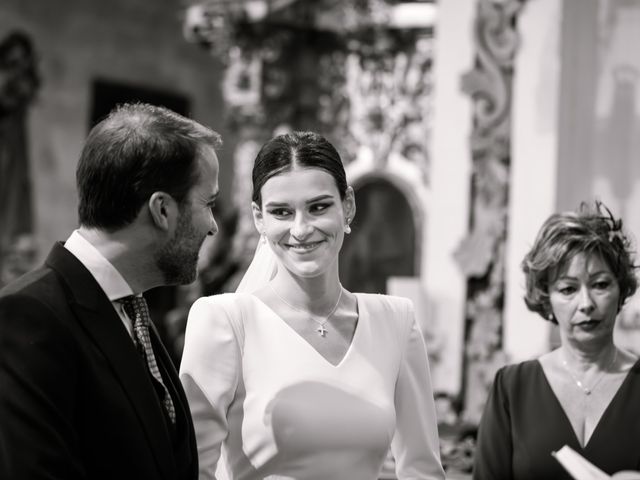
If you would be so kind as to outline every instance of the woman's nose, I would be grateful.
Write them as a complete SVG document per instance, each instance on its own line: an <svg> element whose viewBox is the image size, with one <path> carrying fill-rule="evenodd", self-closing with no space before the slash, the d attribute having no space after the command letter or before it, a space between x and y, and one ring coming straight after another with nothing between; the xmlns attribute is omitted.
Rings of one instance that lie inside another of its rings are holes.
<svg viewBox="0 0 640 480"><path fill-rule="evenodd" d="M290 232L292 236L298 240L303 240L310 236L313 230L312 226L309 223L306 218L302 215L297 215L291 227Z"/></svg>
<svg viewBox="0 0 640 480"><path fill-rule="evenodd" d="M595 305L592 298L591 293L587 287L583 286L580 290L579 297L579 308L581 312L587 313L593 311Z"/></svg>

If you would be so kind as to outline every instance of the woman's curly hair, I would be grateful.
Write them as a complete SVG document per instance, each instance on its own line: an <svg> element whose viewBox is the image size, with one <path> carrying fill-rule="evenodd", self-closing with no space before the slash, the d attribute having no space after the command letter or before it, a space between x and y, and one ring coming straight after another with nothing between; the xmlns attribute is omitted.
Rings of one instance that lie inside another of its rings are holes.
<svg viewBox="0 0 640 480"><path fill-rule="evenodd" d="M526 290L524 299L528 309L539 314L544 318L557 323L552 314L549 298L549 287L555 280L558 274L576 254L598 255L604 260L611 270L618 283L620 291L619 310L629 297L633 295L637 288L634 260L635 255L630 237L623 231L621 219L616 219L608 208L601 201L596 201L592 204L583 202L576 211L553 214L543 224L531 249L524 258L521 265L526 281Z"/></svg>

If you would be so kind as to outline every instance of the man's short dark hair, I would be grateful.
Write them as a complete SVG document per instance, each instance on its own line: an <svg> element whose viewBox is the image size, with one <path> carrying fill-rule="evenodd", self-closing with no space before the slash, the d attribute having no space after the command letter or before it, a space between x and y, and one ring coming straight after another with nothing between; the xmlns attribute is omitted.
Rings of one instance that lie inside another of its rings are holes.
<svg viewBox="0 0 640 480"><path fill-rule="evenodd" d="M140 103L121 104L91 130L81 154L76 173L79 202L78 212L80 225L112 231L126 226L133 222L144 204L154 192L162 191L169 194L182 206L190 189L198 180L197 159L202 148L209 146L215 149L221 145L220 135L207 127L163 107Z"/></svg>

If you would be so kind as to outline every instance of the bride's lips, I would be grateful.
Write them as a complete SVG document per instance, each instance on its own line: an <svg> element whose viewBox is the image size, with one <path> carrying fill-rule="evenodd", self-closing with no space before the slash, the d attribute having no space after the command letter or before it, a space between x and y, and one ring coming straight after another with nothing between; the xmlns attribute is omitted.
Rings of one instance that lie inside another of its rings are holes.
<svg viewBox="0 0 640 480"><path fill-rule="evenodd" d="M296 244L285 244L285 247L292 251L299 253L306 253L315 250L323 241L317 241L315 242L308 242Z"/></svg>

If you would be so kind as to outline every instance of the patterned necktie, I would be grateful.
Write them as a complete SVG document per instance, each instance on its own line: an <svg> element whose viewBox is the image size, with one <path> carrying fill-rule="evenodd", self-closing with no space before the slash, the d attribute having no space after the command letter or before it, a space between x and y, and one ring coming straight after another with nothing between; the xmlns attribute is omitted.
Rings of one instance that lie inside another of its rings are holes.
<svg viewBox="0 0 640 480"><path fill-rule="evenodd" d="M150 317L148 307L145 299L141 296L134 296L132 295L118 300L122 304L126 313L133 322L134 340L145 359L149 370L154 379L161 385L164 391L163 403L165 408L172 423L175 424L176 415L172 399L167 388L163 382L153 351L149 331Z"/></svg>

